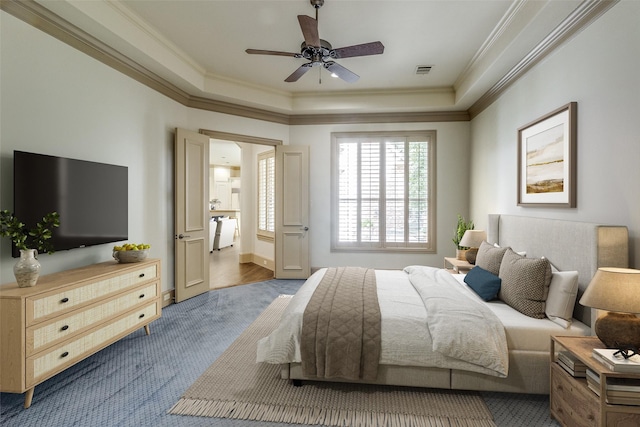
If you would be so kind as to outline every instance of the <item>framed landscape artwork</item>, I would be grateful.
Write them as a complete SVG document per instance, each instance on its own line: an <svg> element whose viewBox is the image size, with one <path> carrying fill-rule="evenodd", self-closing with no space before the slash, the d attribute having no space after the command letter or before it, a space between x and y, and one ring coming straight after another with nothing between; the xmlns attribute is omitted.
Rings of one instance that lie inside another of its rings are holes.
<svg viewBox="0 0 640 427"><path fill-rule="evenodd" d="M518 129L518 192L517 197L519 206L576 207L576 186L577 102L572 102Z"/></svg>

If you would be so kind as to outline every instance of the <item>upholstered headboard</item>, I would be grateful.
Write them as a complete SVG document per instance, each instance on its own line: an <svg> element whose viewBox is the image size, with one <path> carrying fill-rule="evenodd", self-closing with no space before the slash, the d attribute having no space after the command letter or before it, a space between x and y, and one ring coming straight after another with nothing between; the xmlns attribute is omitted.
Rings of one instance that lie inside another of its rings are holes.
<svg viewBox="0 0 640 427"><path fill-rule="evenodd" d="M628 238L628 229L624 226L614 226L591 223L552 219L538 218L509 215L489 214L488 239L489 243L496 243L503 247L508 246L517 251L526 251L528 257L546 257L559 271L578 271L579 283L578 301L599 267L628 267L629 257ZM577 301L573 316L586 324L593 326L591 310L582 306Z"/></svg>

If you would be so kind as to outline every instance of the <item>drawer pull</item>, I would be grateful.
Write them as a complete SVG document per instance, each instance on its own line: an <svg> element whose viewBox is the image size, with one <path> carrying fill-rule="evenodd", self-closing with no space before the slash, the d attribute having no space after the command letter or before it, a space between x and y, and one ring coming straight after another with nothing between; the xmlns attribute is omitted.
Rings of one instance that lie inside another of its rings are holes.
<svg viewBox="0 0 640 427"><path fill-rule="evenodd" d="M67 325L65 325L61 327L61 331L65 331L69 329L69 326Z"/></svg>
<svg viewBox="0 0 640 427"><path fill-rule="evenodd" d="M60 358L64 358L68 356L69 354L69 353L65 351L65 352L61 354Z"/></svg>
<svg viewBox="0 0 640 427"><path fill-rule="evenodd" d="M139 319L140 319L144 318L145 314L144 313L139 315Z"/></svg>
<svg viewBox="0 0 640 427"><path fill-rule="evenodd" d="M61 298L60 303L67 303L69 300L70 299L66 297L62 299Z"/></svg>
<svg viewBox="0 0 640 427"><path fill-rule="evenodd" d="M145 273L141 273L139 276L139 278L143 278L145 275Z"/></svg>
<svg viewBox="0 0 640 427"><path fill-rule="evenodd" d="M141 294L139 297L140 299L145 297L145 294Z"/></svg>

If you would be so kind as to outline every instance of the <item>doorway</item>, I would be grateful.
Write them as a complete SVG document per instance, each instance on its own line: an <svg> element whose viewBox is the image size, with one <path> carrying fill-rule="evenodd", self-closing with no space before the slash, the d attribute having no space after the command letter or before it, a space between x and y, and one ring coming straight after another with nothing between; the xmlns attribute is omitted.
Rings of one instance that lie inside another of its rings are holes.
<svg viewBox="0 0 640 427"><path fill-rule="evenodd" d="M233 247L228 247L218 251L213 251L210 255L210 289L217 289L252 283L274 279L274 275L273 271L253 263L240 263L239 258L241 250L239 246L234 245Z"/></svg>
<svg viewBox="0 0 640 427"><path fill-rule="evenodd" d="M211 217L234 218L238 226L233 239L233 245L228 245L211 251L209 257L210 263L210 288L215 289L269 280L274 277L274 271L268 267L272 267L275 252L273 242L256 241L255 225L257 222L255 205L256 170L254 158L259 151L279 145L282 141L200 129L200 133L210 136L210 187ZM216 223L212 221L211 226L216 227Z"/></svg>

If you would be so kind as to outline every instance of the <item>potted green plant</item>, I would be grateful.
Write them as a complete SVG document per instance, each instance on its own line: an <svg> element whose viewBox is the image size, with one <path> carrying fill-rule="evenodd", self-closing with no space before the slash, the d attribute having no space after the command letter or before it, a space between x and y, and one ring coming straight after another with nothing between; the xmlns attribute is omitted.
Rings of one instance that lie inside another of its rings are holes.
<svg viewBox="0 0 640 427"><path fill-rule="evenodd" d="M13 243L20 252L20 258L14 266L14 274L19 287L27 287L35 285L39 275L40 265L36 257L38 253L53 253L54 249L50 241L54 228L60 226L59 215L56 211L46 214L41 221L36 224L34 228L29 229L12 213L7 210L2 210L0 213L0 236L10 238Z"/></svg>
<svg viewBox="0 0 640 427"><path fill-rule="evenodd" d="M465 251L469 249L465 247L460 246L459 244L466 231L474 229L474 224L472 220L466 221L464 217L458 214L458 218L457 223L454 234L452 240L456 247L456 258L460 260L465 260Z"/></svg>

